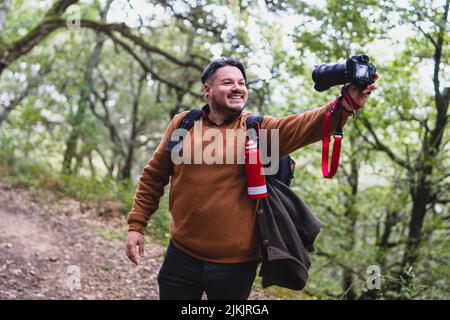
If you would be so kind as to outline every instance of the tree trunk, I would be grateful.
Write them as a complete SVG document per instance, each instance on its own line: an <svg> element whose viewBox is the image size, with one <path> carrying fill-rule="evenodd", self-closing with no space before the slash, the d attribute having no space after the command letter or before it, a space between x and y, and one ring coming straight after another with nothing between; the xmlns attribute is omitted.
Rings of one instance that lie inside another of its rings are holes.
<svg viewBox="0 0 450 320"><path fill-rule="evenodd" d="M353 250L355 243L355 228L357 220L358 215L355 209L354 203L358 190L359 166L357 161L355 157L351 157L350 161L351 169L350 175L347 176L347 181L351 188L351 194L346 197L346 203L345 205L346 209L345 214L347 226L346 238L348 239L348 244L347 251L351 252ZM349 268L343 267L343 274L342 283L344 292L343 299L352 300L356 299L356 293L354 287L354 279L352 271ZM354 150L356 145L355 137L350 136L351 149Z"/></svg>
<svg viewBox="0 0 450 320"><path fill-rule="evenodd" d="M440 75L442 52L446 35L446 28L448 17L449 5L449 1L447 0L444 9L444 13L439 24L439 31L433 44L435 48L434 57L434 68L433 81L435 93L435 101L437 113L434 127L430 132L429 136L425 135L422 144L422 152L416 163L415 169L418 176L415 184L411 189L411 193L413 204L409 226L409 232L406 246L402 262L402 269L400 277L406 281L406 285L409 285L411 278L409 268L415 265L419 259L420 255L420 246L422 239L422 230L425 217L427 210L426 206L432 202L433 194L431 183L433 170L435 166L436 159L441 151L442 138L448 122L448 115L447 115L450 97L450 88L445 88L441 94L440 87ZM397 291L401 290L401 286L397 286Z"/></svg>
<svg viewBox="0 0 450 320"><path fill-rule="evenodd" d="M354 300L356 297L355 291L353 287L354 285L354 281L353 277L352 270L349 269L345 267L343 269L343 288L346 290L343 299L350 300Z"/></svg>
<svg viewBox="0 0 450 320"><path fill-rule="evenodd" d="M409 223L409 230L407 242L402 263L402 268L403 272L401 276L408 284L411 279L410 278L405 271L406 271L418 261L420 252L419 250L422 238L422 230L425 216L427 211L426 207L429 202L430 204L431 192L431 187L427 181L431 175L431 166L426 170L425 170L419 179L415 191L412 195L413 204L410 222Z"/></svg>
<svg viewBox="0 0 450 320"><path fill-rule="evenodd" d="M76 151L78 140L81 134L81 130L80 127L84 120L90 93L89 90L88 85L91 78L93 70L97 67L99 60L99 56L101 52L104 41L104 35L98 35L96 45L87 62L86 69L84 76L84 79L86 83L81 86L80 91L79 107L73 123L73 129L66 143L66 149L63 162L63 173L72 173L71 164L73 159L76 155ZM105 8L101 13L101 20L105 21L107 13L110 7L112 0L109 0L106 4ZM81 165L80 161L77 165Z"/></svg>
<svg viewBox="0 0 450 320"><path fill-rule="evenodd" d="M125 159L123 167L122 167L120 179L123 181L124 180L130 180L131 176L131 172L133 159L134 152L134 148L131 143L130 146L128 149L127 155Z"/></svg>
<svg viewBox="0 0 450 320"><path fill-rule="evenodd" d="M90 168L91 176L92 179L96 179L97 172L95 166L93 162L93 154L92 150L91 150L88 156L89 168Z"/></svg>
<svg viewBox="0 0 450 320"><path fill-rule="evenodd" d="M131 180L131 171L134 158L134 154L136 146L138 131L137 126L138 128L138 122L140 101L142 93L143 86L145 85L146 79L146 74L143 74L140 78L138 82L138 86L135 94L134 94L132 115L131 116L131 129L127 153L125 159L124 164L121 171L121 180Z"/></svg>
<svg viewBox="0 0 450 320"><path fill-rule="evenodd" d="M70 174L74 172L72 172L72 163L73 159L76 155L76 152L79 138L81 133L80 131L80 127L84 120L86 111L86 106L84 100L87 97L82 93L80 97L78 109L72 124L72 130L66 142L66 148L64 154L62 168L62 172L66 174Z"/></svg>

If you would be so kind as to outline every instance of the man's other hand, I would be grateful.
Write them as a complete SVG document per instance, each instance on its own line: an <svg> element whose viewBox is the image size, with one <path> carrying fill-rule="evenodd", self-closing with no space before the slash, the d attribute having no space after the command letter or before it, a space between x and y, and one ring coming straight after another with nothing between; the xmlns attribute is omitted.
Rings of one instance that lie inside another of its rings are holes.
<svg viewBox="0 0 450 320"><path fill-rule="evenodd" d="M368 86L363 90L353 85L349 85L348 89L348 92L355 102L359 104L363 108L368 98L371 93L372 92L378 88L378 84L375 82ZM344 107L348 110L352 110L351 105L350 107L344 99L343 103ZM375 74L375 80L379 79L379 75L377 71Z"/></svg>
<svg viewBox="0 0 450 320"><path fill-rule="evenodd" d="M126 243L126 254L129 259L138 266L138 257L136 253L136 246L139 246L139 254L142 258L144 255L144 235L139 232L135 231L129 231L127 236Z"/></svg>

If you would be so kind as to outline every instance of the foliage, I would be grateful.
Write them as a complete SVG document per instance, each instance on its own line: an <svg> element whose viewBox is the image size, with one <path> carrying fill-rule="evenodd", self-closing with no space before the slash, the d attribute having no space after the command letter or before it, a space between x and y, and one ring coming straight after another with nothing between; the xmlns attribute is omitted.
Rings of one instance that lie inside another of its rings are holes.
<svg viewBox="0 0 450 320"><path fill-rule="evenodd" d="M325 104L339 93L339 87L320 93L314 91L311 75L314 64L342 61L351 54L366 53L378 68L380 88L345 129L340 169L334 180L323 180L320 169L320 141L293 153L298 163L293 187L325 224L318 238L308 285L302 293L273 288L267 290L277 296L300 299L448 299L450 270L448 266L450 174L448 117L450 40L448 29L448 1L294 1L94 1L46 1L18 0L11 3L0 37L0 174L2 182L28 186L38 190L52 190L60 196L68 196L96 205L112 198L122 203L124 216L130 210L138 176L158 144L170 118L178 112L200 106L203 102L199 78L203 68L213 58L222 55L235 55L247 66L250 94L248 107L250 111L281 117ZM167 244L170 219L167 188L157 211L152 216L147 233ZM367 267L380 266L382 290L367 289ZM64 10L50 14L56 29L46 28L52 3L73 3ZM64 18L81 14L81 29L67 29ZM124 237L109 230L99 230L100 234L107 239ZM34 38L36 29L46 33L44 37Z"/></svg>

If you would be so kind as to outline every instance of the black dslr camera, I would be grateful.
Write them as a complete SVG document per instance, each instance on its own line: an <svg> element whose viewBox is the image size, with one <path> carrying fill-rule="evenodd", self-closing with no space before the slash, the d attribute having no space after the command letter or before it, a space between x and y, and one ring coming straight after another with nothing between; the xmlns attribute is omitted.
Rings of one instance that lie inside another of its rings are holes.
<svg viewBox="0 0 450 320"><path fill-rule="evenodd" d="M321 92L326 90L333 86L350 83L362 89L375 82L375 75L376 69L374 65L369 63L369 59L366 55L361 54L357 55L354 55L349 58L343 63L336 63L315 65L312 75L313 81L315 82L314 89Z"/></svg>

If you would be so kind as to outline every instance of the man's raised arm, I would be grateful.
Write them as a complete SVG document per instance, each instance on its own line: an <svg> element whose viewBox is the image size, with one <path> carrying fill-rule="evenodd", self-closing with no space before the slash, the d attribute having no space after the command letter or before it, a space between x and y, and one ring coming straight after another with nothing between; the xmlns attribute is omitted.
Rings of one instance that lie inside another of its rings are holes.
<svg viewBox="0 0 450 320"><path fill-rule="evenodd" d="M323 125L325 117L333 102L331 101L322 107L310 110L300 114L296 114L280 118L265 116L261 127L268 130L275 129L279 129L279 146L280 158L300 148L312 143L319 141L323 138ZM346 102L343 98L342 105L330 116L330 130L329 135L333 135L341 118L342 128L348 123L352 115L353 107ZM378 84L374 83L362 90L350 84L347 91L354 102L363 107L371 93L378 88ZM375 73L375 79L378 79L378 73Z"/></svg>

